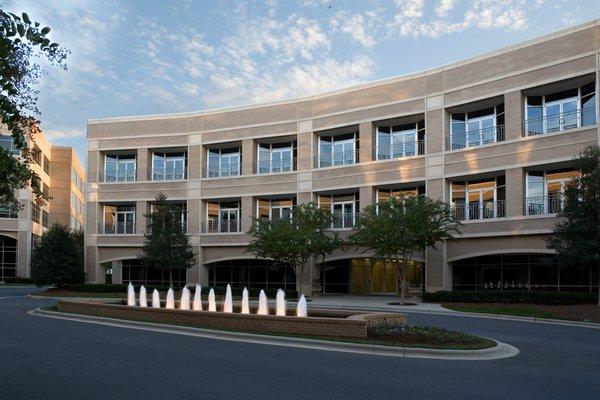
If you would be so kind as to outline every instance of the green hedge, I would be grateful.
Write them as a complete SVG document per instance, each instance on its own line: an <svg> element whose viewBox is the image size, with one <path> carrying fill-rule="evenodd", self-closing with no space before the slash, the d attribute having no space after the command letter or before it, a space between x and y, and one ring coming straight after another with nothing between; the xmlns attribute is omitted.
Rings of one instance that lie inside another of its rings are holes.
<svg viewBox="0 0 600 400"><path fill-rule="evenodd" d="M16 284L34 284L34 281L30 278L24 278L20 277L8 278L8 277L3 279L5 283Z"/></svg>
<svg viewBox="0 0 600 400"><path fill-rule="evenodd" d="M103 293L126 292L128 284L78 284L69 286L69 290L76 292L97 293ZM161 286L145 285L146 289L149 291L156 289L160 291L167 291L170 286ZM263 290L268 297L275 297L278 288L268 288ZM296 290L285 290L286 298L294 299L298 296ZM249 294L252 297L258 297L261 288L248 288ZM232 294L235 296L241 296L243 288L241 287L232 287ZM216 295L224 295L227 287L216 287L214 289ZM208 294L210 288L202 286L202 294ZM138 291L140 286L135 284L136 291ZM193 287L190 288L193 293ZM175 290L179 290L177 287Z"/></svg>
<svg viewBox="0 0 600 400"><path fill-rule="evenodd" d="M586 292L560 292L507 290L499 291L441 291L433 293L423 293L423 302L433 302L437 303L446 302L479 303L511 303L534 304L563 305L588 304L593 304L597 303L597 294Z"/></svg>

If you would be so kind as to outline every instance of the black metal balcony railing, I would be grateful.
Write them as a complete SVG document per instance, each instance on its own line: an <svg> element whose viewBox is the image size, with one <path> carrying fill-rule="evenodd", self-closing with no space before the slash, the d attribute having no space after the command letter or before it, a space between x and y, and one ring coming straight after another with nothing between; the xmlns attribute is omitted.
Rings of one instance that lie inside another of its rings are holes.
<svg viewBox="0 0 600 400"><path fill-rule="evenodd" d="M463 221L466 220L475 220L499 218L505 217L505 200L500 200L498 201L493 201L479 202L457 205L452 206L452 211L455 219Z"/></svg>
<svg viewBox="0 0 600 400"><path fill-rule="evenodd" d="M183 233L187 233L187 221L180 221ZM152 233L152 225L151 223L147 223L146 226L146 232L148 233Z"/></svg>
<svg viewBox="0 0 600 400"><path fill-rule="evenodd" d="M211 165L203 167L203 177L206 178L231 177L240 176L241 172L241 163L233 163L231 164Z"/></svg>
<svg viewBox="0 0 600 400"><path fill-rule="evenodd" d="M100 182L132 182L136 181L136 171L123 171L117 170L115 171L101 171L99 178Z"/></svg>
<svg viewBox="0 0 600 400"><path fill-rule="evenodd" d="M240 219L228 220L210 219L206 221L202 221L202 233L236 233L241 231Z"/></svg>
<svg viewBox="0 0 600 400"><path fill-rule="evenodd" d="M377 160L383 160L407 157L411 157L424 154L424 140L418 140L401 144L382 146L377 146L376 152L377 156Z"/></svg>
<svg viewBox="0 0 600 400"><path fill-rule="evenodd" d="M334 166L350 165L355 164L359 162L358 151L356 150L351 150L349 151L345 151L333 153L322 154L317 157L317 168L322 168Z"/></svg>
<svg viewBox="0 0 600 400"><path fill-rule="evenodd" d="M257 162L257 174L279 173L295 171L297 167L296 166L296 158L291 159L271 160L261 161Z"/></svg>
<svg viewBox="0 0 600 400"><path fill-rule="evenodd" d="M98 230L99 234L112 235L116 235L135 234L135 222L118 222L116 223L100 223Z"/></svg>
<svg viewBox="0 0 600 400"><path fill-rule="evenodd" d="M446 138L446 150L454 150L478 146L491 143L503 141L505 140L504 125L496 125L498 126L469 131L459 134L453 134L449 137Z"/></svg>
<svg viewBox="0 0 600 400"><path fill-rule="evenodd" d="M340 214L334 213L331 218L332 222L331 223L331 229L346 229L353 228L356 224L360 215L359 213L346 213Z"/></svg>
<svg viewBox="0 0 600 400"><path fill-rule="evenodd" d="M175 180L182 180L186 179L186 175L185 170L182 169L178 170L174 170L154 169L152 175L152 180L156 181Z"/></svg>
<svg viewBox="0 0 600 400"><path fill-rule="evenodd" d="M559 132L584 126L593 125L596 123L596 109L588 107L578 110L554 114L541 117L531 118L524 121L524 125L523 136L533 136Z"/></svg>
<svg viewBox="0 0 600 400"><path fill-rule="evenodd" d="M564 210L565 197L560 194L553 194L545 196L526 197L526 209L525 211L527 215L537 215L559 213Z"/></svg>

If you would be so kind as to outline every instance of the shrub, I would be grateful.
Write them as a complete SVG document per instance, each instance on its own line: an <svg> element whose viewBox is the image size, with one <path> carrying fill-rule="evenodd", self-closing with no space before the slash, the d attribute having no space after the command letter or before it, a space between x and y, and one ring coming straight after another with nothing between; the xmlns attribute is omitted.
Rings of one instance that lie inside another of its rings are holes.
<svg viewBox="0 0 600 400"><path fill-rule="evenodd" d="M503 291L441 291L433 293L423 293L423 302L452 302L475 303L510 303L533 304L563 305L586 304L591 304L595 303L597 299L595 294L586 292L562 292L505 290Z"/></svg>
<svg viewBox="0 0 600 400"><path fill-rule="evenodd" d="M5 283L16 284L34 284L34 282L31 278L17 277L7 277L3 279Z"/></svg>
<svg viewBox="0 0 600 400"><path fill-rule="evenodd" d="M73 233L68 227L58 224L54 224L49 230L42 235L39 245L34 249L31 262L32 276L33 281L38 285L49 284L55 284L59 287L61 287L84 282L84 276L83 235L77 233Z"/></svg>

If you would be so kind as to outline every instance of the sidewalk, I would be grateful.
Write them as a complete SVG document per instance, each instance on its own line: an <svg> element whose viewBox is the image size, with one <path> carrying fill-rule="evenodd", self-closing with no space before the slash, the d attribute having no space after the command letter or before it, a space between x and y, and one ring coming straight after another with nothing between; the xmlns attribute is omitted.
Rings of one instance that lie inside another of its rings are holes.
<svg viewBox="0 0 600 400"><path fill-rule="evenodd" d="M406 299L406 303L410 303L415 305L410 305L402 306L388 304L391 303L399 303L399 296L361 296L339 295L331 295L327 296L313 297L309 303L309 307L320 308L335 308L365 310L379 310L402 312L429 312L452 313L454 311L443 308L440 304L428 303L423 303L420 298L412 297Z"/></svg>

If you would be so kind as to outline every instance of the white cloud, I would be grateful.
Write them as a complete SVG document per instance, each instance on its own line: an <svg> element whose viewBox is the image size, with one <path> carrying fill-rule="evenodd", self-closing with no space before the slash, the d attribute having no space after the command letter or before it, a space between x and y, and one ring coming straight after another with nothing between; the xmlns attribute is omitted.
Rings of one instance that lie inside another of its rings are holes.
<svg viewBox="0 0 600 400"><path fill-rule="evenodd" d="M437 6L435 11L437 16L439 17L443 17L447 16L450 11L453 10L456 4L456 0L440 0Z"/></svg>
<svg viewBox="0 0 600 400"><path fill-rule="evenodd" d="M368 13L366 17L361 14L355 14L345 11L339 11L331 18L330 23L333 28L351 37L351 38L365 47L371 47L375 44L375 40L372 34L367 32L367 27L377 26L375 21L377 14L373 12Z"/></svg>

